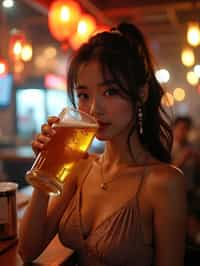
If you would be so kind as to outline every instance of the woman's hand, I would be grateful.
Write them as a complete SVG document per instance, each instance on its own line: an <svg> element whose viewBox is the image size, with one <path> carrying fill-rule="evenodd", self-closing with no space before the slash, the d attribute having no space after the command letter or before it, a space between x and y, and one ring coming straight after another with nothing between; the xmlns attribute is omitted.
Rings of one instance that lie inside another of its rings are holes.
<svg viewBox="0 0 200 266"><path fill-rule="evenodd" d="M35 138L31 143L32 147L33 150L36 155L43 150L44 146L50 141L52 137L55 133L55 131L52 126L54 124L59 122L59 117L53 116L52 116L48 118L47 123L42 125L41 128L41 133L37 134Z"/></svg>

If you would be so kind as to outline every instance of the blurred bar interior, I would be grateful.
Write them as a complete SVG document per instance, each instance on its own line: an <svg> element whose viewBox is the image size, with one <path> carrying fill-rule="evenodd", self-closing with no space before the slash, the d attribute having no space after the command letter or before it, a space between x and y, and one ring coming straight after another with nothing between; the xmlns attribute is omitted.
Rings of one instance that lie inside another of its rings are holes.
<svg viewBox="0 0 200 266"><path fill-rule="evenodd" d="M24 174L30 167L33 161L33 154L30 143L34 135L40 131L40 127L50 115L57 115L64 106L68 104L66 93L66 76L69 59L76 49L93 33L107 29L122 21L133 22L144 32L155 59L156 65L155 71L158 81L162 83L166 91L162 101L163 106L175 117L180 116L190 116L194 122L195 127L191 130L189 138L199 145L200 141L199 127L200 123L200 85L199 81L200 75L200 1L161 0L86 0L62 1L71 4L74 20L71 24L55 15L56 11L63 7L59 5L60 1L52 0L2 0L0 8L0 34L1 38L0 45L0 180L7 180L18 181L20 188L27 185L24 179ZM95 140L92 149L97 152L101 152L104 145ZM68 11L65 7L61 12L66 16ZM66 25L69 30L66 32Z"/></svg>
<svg viewBox="0 0 200 266"><path fill-rule="evenodd" d="M30 149L30 143L35 133L39 132L41 124L51 115L57 115L68 102L66 94L66 75L69 58L76 49L93 33L110 27L121 21L133 22L141 28L146 35L156 63L156 76L166 89L162 103L174 116L183 115L190 115L198 128L200 108L199 102L200 96L200 86L199 82L200 72L199 50L200 36L199 20L200 5L198 1L161 1L156 0L140 1L116 1L112 0L106 1L90 1L84 0L76 1L72 11L77 20L68 25L52 13L61 7L55 3L61 1L41 0L23 0L19 1L3 0L0 9L0 32L3 37L0 43L0 160L4 162L4 155L8 162L8 150L5 156L3 149L17 148L14 158L23 155L27 164L33 155ZM94 145L101 150L101 145L96 141ZM65 32L66 24L70 30ZM7 168L4 174L9 176ZM189 27L193 27L190 35ZM192 35L192 41L188 42Z"/></svg>
<svg viewBox="0 0 200 266"><path fill-rule="evenodd" d="M197 127L199 126L200 104L199 106L200 90L199 78L200 74L199 48L200 38L199 17L200 11L200 3L196 1L161 1L157 0L119 1L114 0L104 1L95 0L93 1L83 0L72 2L66 0L71 9L74 19L70 24L61 18L55 17L56 10L63 8L59 3L63 1L39 0L23 0L19 1L9 0L3 0L0 7L0 32L3 37L0 43L0 159L3 164L1 168L1 176L7 178L17 174L13 167L12 173L9 162L15 163L16 158L20 159L17 164L21 163L26 168L28 163L32 163L33 154L30 148L30 143L34 135L40 131L40 126L51 115L57 115L68 102L66 94L66 75L69 58L78 47L94 32L104 30L122 21L133 22L141 28L146 35L156 63L156 76L166 89L162 102L167 111L172 111L172 116L187 115L192 117ZM93 147L95 150L102 151L102 145L95 140ZM23 171L19 171L20 186L25 184L21 175ZM62 9L64 15L66 10ZM193 137L198 138L195 133ZM70 30L65 31L66 27Z"/></svg>

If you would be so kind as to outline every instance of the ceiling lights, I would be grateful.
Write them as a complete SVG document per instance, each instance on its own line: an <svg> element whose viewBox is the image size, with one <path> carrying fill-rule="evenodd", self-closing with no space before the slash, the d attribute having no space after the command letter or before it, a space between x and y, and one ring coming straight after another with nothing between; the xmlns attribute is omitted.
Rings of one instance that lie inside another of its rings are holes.
<svg viewBox="0 0 200 266"><path fill-rule="evenodd" d="M191 22L188 24L187 35L187 40L190 45L195 47L199 45L200 43L200 30L199 23L197 22Z"/></svg>
<svg viewBox="0 0 200 266"><path fill-rule="evenodd" d="M187 47L183 49L181 55L181 60L183 64L184 65L188 67L193 66L195 62L195 56L193 50L191 49L193 48Z"/></svg>

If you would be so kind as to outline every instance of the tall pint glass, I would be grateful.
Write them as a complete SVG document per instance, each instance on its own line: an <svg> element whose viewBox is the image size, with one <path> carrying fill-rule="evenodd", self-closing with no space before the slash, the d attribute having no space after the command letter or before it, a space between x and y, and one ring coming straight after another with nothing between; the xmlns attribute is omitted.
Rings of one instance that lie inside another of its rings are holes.
<svg viewBox="0 0 200 266"><path fill-rule="evenodd" d="M45 192L50 195L57 195L61 194L62 190L62 186L67 177L72 173L78 161L83 158L85 153L88 149L94 137L97 130L98 126L94 118L87 114L83 112L70 108L64 108L59 117L60 119L58 123L53 124L53 128L55 129L56 133L46 145L42 151L38 154L34 162L32 167L26 174L26 179L30 184L39 189Z"/></svg>

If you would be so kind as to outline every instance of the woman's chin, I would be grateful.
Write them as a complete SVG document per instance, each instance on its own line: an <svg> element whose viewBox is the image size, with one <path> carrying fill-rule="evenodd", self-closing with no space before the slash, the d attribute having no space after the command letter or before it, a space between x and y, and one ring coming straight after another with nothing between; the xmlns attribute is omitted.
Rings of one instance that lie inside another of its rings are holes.
<svg viewBox="0 0 200 266"><path fill-rule="evenodd" d="M110 138L104 134L96 134L95 137L97 140L102 141L108 141Z"/></svg>

